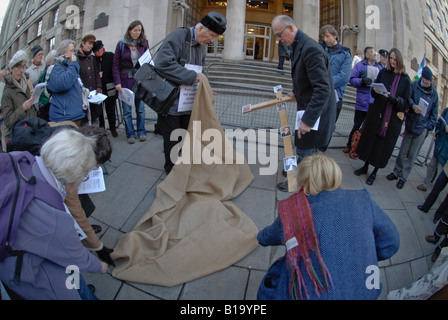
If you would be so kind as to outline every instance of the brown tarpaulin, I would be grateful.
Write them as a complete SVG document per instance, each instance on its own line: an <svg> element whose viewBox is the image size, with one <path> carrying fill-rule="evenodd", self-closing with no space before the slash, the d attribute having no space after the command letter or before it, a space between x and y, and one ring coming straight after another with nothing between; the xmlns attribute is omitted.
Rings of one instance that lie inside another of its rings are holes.
<svg viewBox="0 0 448 320"><path fill-rule="evenodd" d="M258 229L250 218L230 201L241 194L252 182L254 178L247 163L239 164L232 144L225 144L227 140L214 110L214 97L207 78L201 74L199 88L195 101L188 133L191 138L190 149L190 160L193 160L193 149L198 147L195 142L200 142L205 154L209 154L213 151L212 155L221 159L223 164L178 164L162 183L158 186L156 200L132 232L121 237L112 256L116 261L116 266L113 271L113 276L126 281L171 287L188 282L227 268L244 258L258 246L256 238ZM200 137L207 129L217 129L220 133L223 149L210 147L211 142L202 142ZM202 128L194 136L193 124L196 120L196 128ZM187 147L185 143L182 151L184 156Z"/></svg>

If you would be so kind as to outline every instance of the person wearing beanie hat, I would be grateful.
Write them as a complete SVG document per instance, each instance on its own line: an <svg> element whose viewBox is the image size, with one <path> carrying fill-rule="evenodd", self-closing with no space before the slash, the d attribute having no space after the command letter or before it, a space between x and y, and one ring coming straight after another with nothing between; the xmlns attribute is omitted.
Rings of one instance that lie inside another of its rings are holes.
<svg viewBox="0 0 448 320"><path fill-rule="evenodd" d="M45 69L45 64L43 63L44 57L44 52L43 48L39 45L35 45L31 50L32 54L32 63L31 65L26 71L29 75L31 83L35 86L38 84L39 79L41 75Z"/></svg>
<svg viewBox="0 0 448 320"><path fill-rule="evenodd" d="M221 14L217 12L209 12L195 27L185 28L180 28L168 35L161 47L155 59L155 65L157 70L161 76L165 77L170 81L179 85L191 86L199 82L197 72L187 68L191 64L203 68L205 64L206 48L209 44L213 44L219 36L224 34L227 28L227 19ZM187 130L190 121L191 111L179 110L179 99L176 99L169 111L166 115L159 116L157 126L161 133L164 139L165 164L164 168L166 173L169 174L174 166L171 156L171 149L178 144L178 141L171 141L171 133L177 129L183 129ZM186 64L182 63L183 53L186 53Z"/></svg>
<svg viewBox="0 0 448 320"><path fill-rule="evenodd" d="M429 67L425 67L422 73L422 77L419 81L415 81L411 86L411 106L407 114L405 122L406 128L399 154L396 160L396 164L393 172L387 178L391 181L398 179L397 188L402 190L413 168L414 163L427 136L433 131L436 126L438 117L439 101L439 97L436 88L432 85L433 78L433 74ZM428 166L428 171L432 172L431 178L434 176L434 172Z"/></svg>

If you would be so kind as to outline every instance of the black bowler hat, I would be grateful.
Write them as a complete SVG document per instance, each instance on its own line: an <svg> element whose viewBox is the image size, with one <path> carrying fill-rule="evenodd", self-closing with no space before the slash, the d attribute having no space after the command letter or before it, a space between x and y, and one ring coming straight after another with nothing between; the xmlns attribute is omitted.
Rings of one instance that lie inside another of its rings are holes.
<svg viewBox="0 0 448 320"><path fill-rule="evenodd" d="M216 34L222 35L226 31L227 25L227 19L221 14L217 12L211 12L205 16L201 22L201 24L212 31L218 33Z"/></svg>
<svg viewBox="0 0 448 320"><path fill-rule="evenodd" d="M104 45L102 41L101 40L97 40L99 41L96 41L92 49L92 50L94 53L98 51L103 48L104 48Z"/></svg>

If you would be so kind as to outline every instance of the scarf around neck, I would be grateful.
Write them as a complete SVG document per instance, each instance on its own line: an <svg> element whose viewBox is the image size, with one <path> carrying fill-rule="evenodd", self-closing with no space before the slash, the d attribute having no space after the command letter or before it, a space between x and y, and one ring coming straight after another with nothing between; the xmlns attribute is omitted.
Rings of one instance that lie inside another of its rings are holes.
<svg viewBox="0 0 448 320"><path fill-rule="evenodd" d="M391 114L392 116L393 104L389 101L388 100L385 113L381 127L379 132L379 136L383 138L385 138L390 124ZM402 75L400 74L395 74L394 81L393 81L391 89L390 94L396 96L400 80Z"/></svg>
<svg viewBox="0 0 448 320"><path fill-rule="evenodd" d="M300 192L295 194L289 198L280 202L278 209L279 214L283 227L287 252L287 263L291 270L290 294L294 300L304 299L304 295L308 301L309 297L304 277L300 264L303 264L316 293L319 297L325 292L330 292L330 284L334 287L330 273L321 255L318 240L315 229L311 209L307 197L302 189ZM321 274L323 277L323 283L319 278L311 259L313 253L319 262Z"/></svg>

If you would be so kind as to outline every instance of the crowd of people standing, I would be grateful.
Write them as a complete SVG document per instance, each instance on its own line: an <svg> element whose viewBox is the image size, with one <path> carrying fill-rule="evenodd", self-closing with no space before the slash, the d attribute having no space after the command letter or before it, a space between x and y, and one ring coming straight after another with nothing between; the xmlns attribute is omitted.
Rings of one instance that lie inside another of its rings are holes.
<svg viewBox="0 0 448 320"><path fill-rule="evenodd" d="M368 46L364 52L364 59L354 65L350 51L340 44L338 34L334 27L326 26L321 30L322 42L318 43L300 30L294 20L287 16L278 16L271 22L275 37L289 48L294 89L290 96L295 98L298 111L304 111L304 115L296 133L295 142L297 156L299 192L279 203L278 220L257 235L260 246L285 245L288 252L272 266L262 281L258 294L259 299L377 299L381 291L366 290L365 284L365 269L393 256L400 247L399 233L392 222L373 200L369 191L346 191L341 189L342 173L335 161L317 153L326 151L332 138L343 103L344 94L348 83L358 89L354 126L345 153L349 153L353 147L352 135L363 128L356 152L366 165L353 173L358 176L368 174L370 165L375 168L366 181L368 185L374 185L378 170L386 168L405 123L406 131L394 171L386 177L389 181L398 180L397 188L402 189L408 178L417 155L428 133L437 128L440 136L448 134L448 126L437 122L439 104L431 70L425 67L421 79L413 83L406 72L402 54L398 49L380 50L380 63L374 48ZM129 26L122 40L118 42L114 53L106 51L103 42L92 35L86 35L79 46L72 40L63 40L56 49L52 61L46 61L41 46L32 47L32 66L27 69L28 53L19 50L8 64L2 101L4 120L2 134L5 148L13 126L20 120L39 117L56 126L70 123L79 130L61 130L44 144L34 169L39 177L56 188L67 208L81 209L76 189L89 170L110 158L110 145L99 146L105 134L82 131L86 124L106 128L105 115L102 106L89 103L87 97L91 91L108 95L105 104L111 135L117 137L115 108L119 93L134 86L134 77L141 66L139 59L150 47L141 21L134 21ZM79 292L68 292L61 284L66 272L60 265L67 262L80 265L85 272L106 273L108 265L113 265L110 256L112 250L104 246L97 238L93 227L86 223L91 238L83 243L79 242L68 219L58 219L59 212L36 203L38 210L50 213L37 218L29 208L19 229L21 236L17 244L19 250L26 250L28 262L24 275L32 274L31 264L39 264L39 278L24 278L22 286L6 276L1 280L14 292L28 299L44 298L53 299L95 299L82 278ZM199 81L197 73L185 67L187 63L204 67L206 46L226 31L227 21L220 13L211 12L195 27L178 29L168 36L154 62L160 74L178 85L191 85ZM168 113L160 116L158 120L163 138L166 158L164 169L169 174L173 167L170 150L177 144L170 140L171 132L179 128L187 129L192 112L179 112L176 100ZM136 99L137 130L134 126L132 106L122 102L127 141L130 145L147 140L144 102ZM28 244L35 237L28 225L47 223L47 232L56 236L59 241L42 240L42 248L53 248L50 254ZM427 242L436 244L440 239L448 219L445 211L437 216L441 221L434 235L426 238ZM36 84L46 82L46 90L37 101L33 94ZM445 161L438 157L442 152L437 147L433 168ZM14 270L13 260L5 260L1 266L9 270ZM446 173L438 185L438 191L448 184ZM85 221L85 213L81 210L78 219ZM98 153L104 149L107 155L100 159ZM39 292L36 281L45 283ZM99 260L86 249L97 252ZM186 61L182 61L183 51L187 52ZM319 120L318 130L313 129Z"/></svg>

